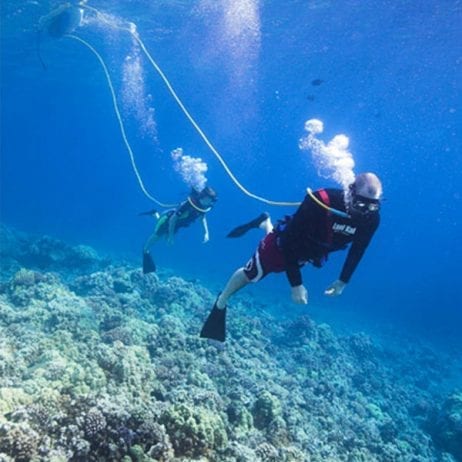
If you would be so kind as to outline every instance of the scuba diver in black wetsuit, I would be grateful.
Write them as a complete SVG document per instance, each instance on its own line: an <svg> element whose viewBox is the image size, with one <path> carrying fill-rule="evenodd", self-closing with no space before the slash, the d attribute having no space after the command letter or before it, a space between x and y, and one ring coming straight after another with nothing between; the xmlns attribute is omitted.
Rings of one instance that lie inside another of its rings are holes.
<svg viewBox="0 0 462 462"><path fill-rule="evenodd" d="M171 209L161 214L154 210L149 212L142 213L142 215L152 215L156 217L158 221L153 232L144 245L143 254L143 273L146 274L156 271L156 267L149 250L152 245L162 237L166 237L168 243L173 245L174 235L180 228L186 227L201 217L204 230L203 244L209 241L209 232L206 217L206 213L212 209L217 199L217 194L211 187L205 187L200 193L192 188L190 196L175 209Z"/></svg>
<svg viewBox="0 0 462 462"><path fill-rule="evenodd" d="M251 282L257 282L271 272L286 272L291 287L292 299L295 303L304 304L308 303L308 294L302 282L301 267L308 262L320 268L327 259L329 253L344 249L351 244L339 278L324 291L329 296L341 295L363 255L380 222L379 210L382 193L382 184L374 173L364 173L357 176L346 192L339 189L322 189L313 193L308 188L306 197L294 215L286 217L273 227L268 214L263 214L250 222L234 229L228 236L237 237L251 229L259 227L265 230L267 234L261 241L255 253L245 267L239 268L231 277L223 290L219 295L201 331L201 337L224 341L226 333L225 323L227 302L230 296Z"/></svg>

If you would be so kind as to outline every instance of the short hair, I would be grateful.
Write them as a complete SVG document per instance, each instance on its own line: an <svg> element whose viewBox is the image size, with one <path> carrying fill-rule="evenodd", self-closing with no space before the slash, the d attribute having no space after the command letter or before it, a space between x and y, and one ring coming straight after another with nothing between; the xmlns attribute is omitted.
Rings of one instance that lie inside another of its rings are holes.
<svg viewBox="0 0 462 462"><path fill-rule="evenodd" d="M355 192L359 195L371 199L375 199L377 200L381 198L383 191L382 184L379 178L373 173L368 172L366 173L362 173L356 176L354 184Z"/></svg>

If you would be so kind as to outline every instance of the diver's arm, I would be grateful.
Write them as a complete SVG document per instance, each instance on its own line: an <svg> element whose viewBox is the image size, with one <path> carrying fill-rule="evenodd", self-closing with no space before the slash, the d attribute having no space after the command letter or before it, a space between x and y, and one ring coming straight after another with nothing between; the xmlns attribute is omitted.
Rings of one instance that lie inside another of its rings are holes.
<svg viewBox="0 0 462 462"><path fill-rule="evenodd" d="M292 217L284 230L279 236L281 249L284 256L286 275L291 287L292 297L293 301L297 303L307 303L307 292L303 285L302 275L299 262L301 250L300 243L304 240L302 238L307 205L311 205L305 200L297 211Z"/></svg>
<svg viewBox="0 0 462 462"><path fill-rule="evenodd" d="M286 275L288 279L289 283L291 287L295 287L301 285L302 285L302 277L299 264L295 261L296 262L287 262L286 267Z"/></svg>
<svg viewBox="0 0 462 462"><path fill-rule="evenodd" d="M294 303L301 304L308 304L308 293L306 289L303 284L300 266L297 261L286 261L286 273L289 283L291 287L291 296Z"/></svg>
<svg viewBox="0 0 462 462"><path fill-rule="evenodd" d="M348 283L352 275L359 263L375 232L379 224L379 218L378 215L374 222L368 224L363 228L358 229L357 235L355 237L350 248L341 272L339 280L346 284Z"/></svg>
<svg viewBox="0 0 462 462"><path fill-rule="evenodd" d="M308 294L306 289L303 285L302 275L298 261L294 253L290 249L283 249L284 256L286 263L286 275L288 279L291 289L292 299L295 303L301 304L306 304L308 300Z"/></svg>
<svg viewBox="0 0 462 462"><path fill-rule="evenodd" d="M209 233L208 226L205 214L204 214L201 221L204 229L204 232L203 243L207 243L209 240Z"/></svg>
<svg viewBox="0 0 462 462"><path fill-rule="evenodd" d="M348 283L351 277L363 255L365 250L365 247L354 242L349 250L344 264L340 275L339 280L346 284Z"/></svg>

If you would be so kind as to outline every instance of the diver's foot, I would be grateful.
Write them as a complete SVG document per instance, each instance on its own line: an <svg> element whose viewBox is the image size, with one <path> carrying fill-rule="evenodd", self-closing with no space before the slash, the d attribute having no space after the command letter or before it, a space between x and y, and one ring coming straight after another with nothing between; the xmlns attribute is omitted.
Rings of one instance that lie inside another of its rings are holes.
<svg viewBox="0 0 462 462"><path fill-rule="evenodd" d="M216 301L201 330L200 335L201 338L207 338L219 341L224 342L226 338L226 306L222 309L218 308Z"/></svg>
<svg viewBox="0 0 462 462"><path fill-rule="evenodd" d="M266 212L262 212L259 216L245 224L239 226L235 228L229 233L228 233L227 237L234 238L242 236L250 230L256 228L261 228L265 230L269 226L271 226L270 215Z"/></svg>
<svg viewBox="0 0 462 462"><path fill-rule="evenodd" d="M146 251L144 252L143 253L143 274L148 274L156 271L156 266L154 261L150 253L151 252Z"/></svg>
<svg viewBox="0 0 462 462"><path fill-rule="evenodd" d="M269 214L265 213L261 215L266 215L266 218L263 219L258 226L258 228L262 229L266 234L268 234L273 231L273 225L270 218Z"/></svg>
<svg viewBox="0 0 462 462"><path fill-rule="evenodd" d="M220 292L215 302L214 306L215 306L219 309L226 309L227 305L226 302L227 301L222 299L222 292Z"/></svg>

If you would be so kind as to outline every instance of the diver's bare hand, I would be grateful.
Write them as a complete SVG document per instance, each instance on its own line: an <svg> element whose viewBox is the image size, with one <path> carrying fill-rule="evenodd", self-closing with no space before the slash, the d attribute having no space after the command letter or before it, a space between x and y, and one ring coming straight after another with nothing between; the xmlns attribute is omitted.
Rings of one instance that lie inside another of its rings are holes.
<svg viewBox="0 0 462 462"><path fill-rule="evenodd" d="M291 291L292 297L293 302L299 304L307 304L308 302L308 293L306 289L303 285L298 285L300 286L291 287Z"/></svg>
<svg viewBox="0 0 462 462"><path fill-rule="evenodd" d="M325 290L324 294L328 296L334 297L335 296L340 296L345 288L347 284L340 280L336 280Z"/></svg>

